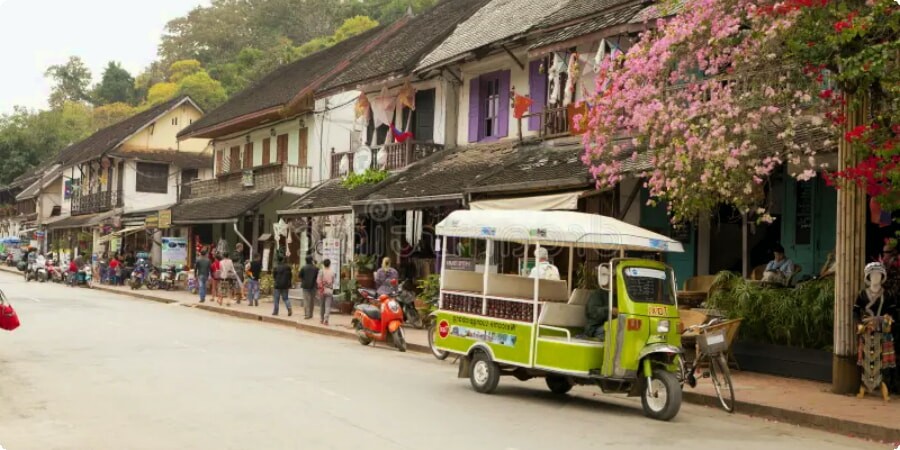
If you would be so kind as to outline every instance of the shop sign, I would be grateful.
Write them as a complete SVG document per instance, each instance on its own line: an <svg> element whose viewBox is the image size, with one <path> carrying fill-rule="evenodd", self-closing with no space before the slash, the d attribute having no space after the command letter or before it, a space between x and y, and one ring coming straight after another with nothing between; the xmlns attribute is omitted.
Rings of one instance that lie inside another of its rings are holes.
<svg viewBox="0 0 900 450"><path fill-rule="evenodd" d="M172 222L172 211L169 209L159 211L158 216L158 227L161 229L166 229L171 228Z"/></svg>
<svg viewBox="0 0 900 450"><path fill-rule="evenodd" d="M159 224L159 216L157 215L150 215L152 216L147 216L145 219L145 226L148 228L158 228Z"/></svg>
<svg viewBox="0 0 900 450"><path fill-rule="evenodd" d="M323 239L321 242L321 246L322 260L328 259L331 263L331 268L338 268L335 272L339 278L340 274L341 258L341 241L338 239ZM336 279L335 286L339 286L341 281Z"/></svg>
<svg viewBox="0 0 900 450"><path fill-rule="evenodd" d="M161 237L162 249L162 266L165 267L182 265L183 266L187 264L188 248L188 242L187 238L175 237Z"/></svg>
<svg viewBox="0 0 900 450"><path fill-rule="evenodd" d="M242 174L242 187L254 187L254 174L253 170L244 170Z"/></svg>
<svg viewBox="0 0 900 450"><path fill-rule="evenodd" d="M474 259L470 258L456 257L457 256L448 255L445 262L446 264L446 269L450 270L467 271L475 271L475 263Z"/></svg>

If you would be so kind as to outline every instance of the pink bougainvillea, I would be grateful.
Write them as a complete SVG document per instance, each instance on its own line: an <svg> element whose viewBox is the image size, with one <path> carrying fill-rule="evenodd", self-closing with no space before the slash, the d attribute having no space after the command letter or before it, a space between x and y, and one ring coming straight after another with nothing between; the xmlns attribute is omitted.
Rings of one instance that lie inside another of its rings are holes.
<svg viewBox="0 0 900 450"><path fill-rule="evenodd" d="M815 176L814 154L821 145L797 134L817 125L808 112L834 93L820 88L811 94L807 86L811 81L801 68L787 66L782 60L785 38L803 6L820 4L822 0L796 0L782 3L745 0L686 0L680 14L657 22L626 54L603 62L596 83L596 91L586 115L585 153L583 159L600 188L618 183L635 166L626 162L637 153L646 153L651 164L641 172L653 201L665 200L674 221L690 220L725 202L762 220L770 220L765 208L764 186L775 170L787 163L800 179Z"/></svg>

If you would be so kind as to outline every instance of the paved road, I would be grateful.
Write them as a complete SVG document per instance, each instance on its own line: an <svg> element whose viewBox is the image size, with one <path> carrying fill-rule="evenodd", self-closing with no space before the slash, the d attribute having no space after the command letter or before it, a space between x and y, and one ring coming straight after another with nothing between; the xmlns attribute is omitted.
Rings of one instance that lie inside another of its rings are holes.
<svg viewBox="0 0 900 450"><path fill-rule="evenodd" d="M351 341L308 334L292 329L247 321L175 305L164 305L112 294L53 285L24 284L19 277L2 272L0 284L20 313L24 326L12 334L0 334L0 446L10 450L41 449L407 449L436 448L507 449L580 449L614 447L770 449L793 448L837 449L879 447L863 441L688 405L671 424L644 419L637 400L606 396L591 388L577 388L573 396L553 397L539 380L526 383L504 379L495 396L474 394L467 381L455 379L455 366L423 355L403 354L384 348L365 348Z"/></svg>

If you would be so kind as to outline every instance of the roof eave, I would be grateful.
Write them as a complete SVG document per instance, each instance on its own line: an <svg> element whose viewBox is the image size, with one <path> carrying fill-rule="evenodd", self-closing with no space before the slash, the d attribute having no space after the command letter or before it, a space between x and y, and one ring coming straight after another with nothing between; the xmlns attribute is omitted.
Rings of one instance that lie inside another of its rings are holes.
<svg viewBox="0 0 900 450"><path fill-rule="evenodd" d="M282 105L278 105L213 124L205 127L193 130L187 128L177 135L178 140L184 140L192 138L201 138L214 139L229 134L233 134L233 131L224 132L224 129L237 126L241 126L247 122L264 118L281 119L281 112L284 107L283 103ZM259 125L253 125L254 128Z"/></svg>
<svg viewBox="0 0 900 450"><path fill-rule="evenodd" d="M543 46L529 49L528 54L529 57L541 56L545 54L570 48L575 45L586 42L590 42L625 33L635 33L647 30L653 26L643 23L627 23L614 26L591 33L575 37Z"/></svg>
<svg viewBox="0 0 900 450"><path fill-rule="evenodd" d="M275 211L279 217L283 216L287 217L296 216L317 216L339 214L352 212L352 207L348 205L346 206L327 207L315 208L301 208Z"/></svg>

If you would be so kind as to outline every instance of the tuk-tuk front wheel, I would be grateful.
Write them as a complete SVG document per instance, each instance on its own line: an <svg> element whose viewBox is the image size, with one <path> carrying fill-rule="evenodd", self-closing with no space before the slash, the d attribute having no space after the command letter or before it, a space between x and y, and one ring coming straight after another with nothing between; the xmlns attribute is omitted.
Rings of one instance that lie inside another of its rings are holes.
<svg viewBox="0 0 900 450"><path fill-rule="evenodd" d="M551 392L559 395L563 395L569 392L574 386L572 382L569 378L560 376L547 376L545 379L547 385Z"/></svg>
<svg viewBox="0 0 900 450"><path fill-rule="evenodd" d="M435 330L436 326L435 319L431 318L428 320L427 329L428 343L432 353L435 358L439 360L445 360L449 356L448 352L441 350L435 347Z"/></svg>
<svg viewBox="0 0 900 450"><path fill-rule="evenodd" d="M500 370L498 365L491 360L490 356L483 352L478 352L473 355L470 370L469 376L472 387L479 393L490 394L495 390L499 382L500 376Z"/></svg>
<svg viewBox="0 0 900 450"><path fill-rule="evenodd" d="M646 416L659 420L667 421L673 418L678 412L680 408L682 400L682 392L680 384L676 376L668 371L658 369L653 371L652 376L644 380L645 386L642 395L642 406Z"/></svg>

